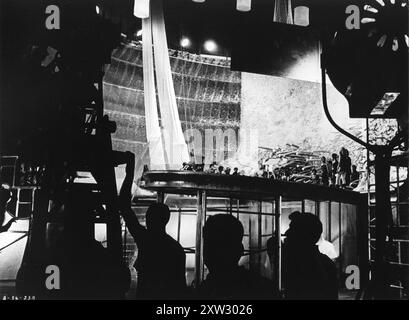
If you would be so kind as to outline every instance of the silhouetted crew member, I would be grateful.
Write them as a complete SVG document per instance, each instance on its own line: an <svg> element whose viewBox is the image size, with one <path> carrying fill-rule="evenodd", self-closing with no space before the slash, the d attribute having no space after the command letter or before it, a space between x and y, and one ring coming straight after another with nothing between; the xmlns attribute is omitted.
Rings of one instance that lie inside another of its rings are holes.
<svg viewBox="0 0 409 320"><path fill-rule="evenodd" d="M338 155L335 153L333 153L332 156L331 166L332 168L331 177L331 181L332 185L338 185L339 183L339 179L338 168L339 164L338 159Z"/></svg>
<svg viewBox="0 0 409 320"><path fill-rule="evenodd" d="M199 297L207 299L271 299L277 297L273 293L273 285L271 281L259 275L253 273L238 265L239 260L243 253L243 247L242 243L243 235L243 227L240 221L231 215L223 214L208 217L203 229L204 243L204 262L209 270L209 273L198 289Z"/></svg>
<svg viewBox="0 0 409 320"><path fill-rule="evenodd" d="M327 164L327 161L325 157L322 157L321 160L321 180L323 185L328 186L329 184L329 176Z"/></svg>
<svg viewBox="0 0 409 320"><path fill-rule="evenodd" d="M128 267L123 263L115 258L110 250L104 247L99 241L95 240L94 231L93 209L94 209L92 196L87 192L76 190L70 190L66 196L63 214L64 230L55 243L51 243L48 258L48 265L55 265L59 266L61 273L61 290L45 290L46 298L83 299L123 299L130 286L130 272Z"/></svg>
<svg viewBox="0 0 409 320"><path fill-rule="evenodd" d="M349 152L346 148L341 148L340 153L339 170L338 168L340 179L340 185L344 186L344 187L349 185L350 181L351 167L351 159L349 156Z"/></svg>
<svg viewBox="0 0 409 320"><path fill-rule="evenodd" d="M357 170L357 166L356 165L352 165L351 180L352 182L357 181L360 179L360 174Z"/></svg>
<svg viewBox="0 0 409 320"><path fill-rule="evenodd" d="M321 300L334 299L338 299L338 291L336 269L334 262L324 254L320 253L316 244L320 238L322 231L322 224L316 216L310 213L293 212L289 217L291 221L289 229L285 233L286 237L283 247L283 262L282 266L283 274L283 284L287 299L317 299Z"/></svg>
<svg viewBox="0 0 409 320"><path fill-rule="evenodd" d="M165 229L170 217L170 212L168 206L163 204L154 204L149 207L146 213L146 228L141 225L130 206L131 192L131 188L134 172L134 155L129 153L129 160L126 169L127 174L121 189L121 212L126 222L127 227L134 239L138 248L138 257L135 267L138 272L137 289L137 294L138 298L147 299L163 299L183 297L186 293L186 280L185 273L186 257L183 248L179 243L166 233Z"/></svg>

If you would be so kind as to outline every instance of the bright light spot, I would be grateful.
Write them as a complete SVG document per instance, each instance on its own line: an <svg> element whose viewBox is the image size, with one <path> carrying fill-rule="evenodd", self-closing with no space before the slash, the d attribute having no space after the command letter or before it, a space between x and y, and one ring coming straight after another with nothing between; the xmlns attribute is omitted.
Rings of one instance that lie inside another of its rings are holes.
<svg viewBox="0 0 409 320"><path fill-rule="evenodd" d="M409 47L409 36L407 35L403 36L405 37L405 41L407 46Z"/></svg>
<svg viewBox="0 0 409 320"><path fill-rule="evenodd" d="M393 51L397 51L399 48L398 39L395 37L393 40L392 49Z"/></svg>
<svg viewBox="0 0 409 320"><path fill-rule="evenodd" d="M251 0L237 0L236 8L238 11L247 12L251 10Z"/></svg>
<svg viewBox="0 0 409 320"><path fill-rule="evenodd" d="M361 23L365 24L374 22L377 21L373 18L363 18L361 21Z"/></svg>
<svg viewBox="0 0 409 320"><path fill-rule="evenodd" d="M189 47L190 45L190 40L187 38L183 38L180 43L180 45L184 48Z"/></svg>
<svg viewBox="0 0 409 320"><path fill-rule="evenodd" d="M383 35L379 40L377 43L378 48L379 47L383 47L387 39L387 35Z"/></svg>
<svg viewBox="0 0 409 320"><path fill-rule="evenodd" d="M365 5L364 8L364 10L375 13L378 13L378 10L369 5Z"/></svg>
<svg viewBox="0 0 409 320"><path fill-rule="evenodd" d="M100 10L99 6L96 6L96 13L99 14L100 14Z"/></svg>
<svg viewBox="0 0 409 320"><path fill-rule="evenodd" d="M298 6L294 8L294 23L295 25L304 26L308 26L309 24L309 8L305 6Z"/></svg>
<svg viewBox="0 0 409 320"><path fill-rule="evenodd" d="M216 43L212 40L207 40L204 44L204 46L205 50L209 52L213 52L216 51L217 47Z"/></svg>
<svg viewBox="0 0 409 320"><path fill-rule="evenodd" d="M136 34L137 38L138 37L142 36L142 29L140 30L138 30Z"/></svg>
<svg viewBox="0 0 409 320"><path fill-rule="evenodd" d="M2 182L1 187L7 190L10 190L11 189L9 184L5 183L3 183Z"/></svg>
<svg viewBox="0 0 409 320"><path fill-rule="evenodd" d="M391 4L395 4L395 0L390 0Z"/></svg>
<svg viewBox="0 0 409 320"><path fill-rule="evenodd" d="M384 115L385 113L392 104L397 98L400 94L401 93L388 92L386 93L385 93L383 97L373 109L371 113L371 115Z"/></svg>
<svg viewBox="0 0 409 320"><path fill-rule="evenodd" d="M385 4L383 0L376 0L381 6L385 6Z"/></svg>

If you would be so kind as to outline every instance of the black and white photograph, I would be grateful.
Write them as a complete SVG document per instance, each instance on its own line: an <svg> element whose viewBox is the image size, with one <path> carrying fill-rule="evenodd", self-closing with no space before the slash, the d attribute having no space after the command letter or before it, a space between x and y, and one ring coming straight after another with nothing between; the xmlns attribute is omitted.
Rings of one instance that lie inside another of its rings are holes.
<svg viewBox="0 0 409 320"><path fill-rule="evenodd" d="M408 106L409 0L0 0L0 300L129 300L149 313L151 319L196 318L222 318L240 316L263 320L262 309L290 301L409 300L409 149Z"/></svg>

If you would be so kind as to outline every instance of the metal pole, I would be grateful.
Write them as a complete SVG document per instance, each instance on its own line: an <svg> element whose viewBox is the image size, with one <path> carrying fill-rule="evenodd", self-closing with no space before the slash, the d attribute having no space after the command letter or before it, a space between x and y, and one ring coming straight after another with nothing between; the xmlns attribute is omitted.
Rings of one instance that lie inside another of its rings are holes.
<svg viewBox="0 0 409 320"><path fill-rule="evenodd" d="M397 185L396 190L397 194L396 203L396 216L397 214L396 221L396 225L399 226L400 226L400 185L399 168L400 168L399 163L396 167L396 172L397 176L396 179Z"/></svg>
<svg viewBox="0 0 409 320"><path fill-rule="evenodd" d="M205 221L206 215L206 191L198 190L197 195L197 211L196 234L195 258L195 285L197 288L202 281L203 279L203 271L204 267L203 258L203 234L202 229Z"/></svg>
<svg viewBox="0 0 409 320"><path fill-rule="evenodd" d="M179 208L178 211L178 218L177 233L177 241L180 242L180 238L181 224L181 208Z"/></svg>
<svg viewBox="0 0 409 320"><path fill-rule="evenodd" d="M164 193L162 192L158 192L157 195L157 202L163 204L164 202Z"/></svg>
<svg viewBox="0 0 409 320"><path fill-rule="evenodd" d="M331 222L331 218L332 212L331 214L332 209L331 202L330 200L328 203L328 238L327 240L331 242L332 242Z"/></svg>
<svg viewBox="0 0 409 320"><path fill-rule="evenodd" d="M258 225L258 267L259 271L261 271L262 253L261 254L262 240L262 201L259 201L259 206Z"/></svg>
<svg viewBox="0 0 409 320"><path fill-rule="evenodd" d="M371 178L370 157L370 151L367 147L366 150L366 158L367 190L367 208L368 225L366 226L366 230L368 230L367 235L367 244L368 258L368 262L372 259L371 254L371 243L370 238L371 238L370 234L371 214L371 181L370 183ZM366 141L368 145L369 143L370 138L369 129L370 131L369 122L369 118L366 118Z"/></svg>
<svg viewBox="0 0 409 320"><path fill-rule="evenodd" d="M282 260L282 255L281 236L281 206L282 198L283 197L279 196L275 200L275 235L277 243L276 246L276 255L275 253L276 258L274 262L275 265L274 270L275 279L275 283L277 283L278 289L280 292L282 289L282 272L281 268Z"/></svg>
<svg viewBox="0 0 409 320"><path fill-rule="evenodd" d="M339 257L340 269L342 273L342 205L340 201L339 203L338 212L338 216L339 222L338 220L339 227L338 225L339 237Z"/></svg>

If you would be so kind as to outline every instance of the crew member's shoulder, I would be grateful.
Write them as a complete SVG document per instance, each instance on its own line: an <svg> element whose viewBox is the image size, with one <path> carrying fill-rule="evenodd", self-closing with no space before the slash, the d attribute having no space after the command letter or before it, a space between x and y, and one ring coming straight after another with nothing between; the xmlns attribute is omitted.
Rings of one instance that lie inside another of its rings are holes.
<svg viewBox="0 0 409 320"><path fill-rule="evenodd" d="M319 253L319 258L324 265L329 269L336 270L336 266L335 262L326 255L322 253Z"/></svg>
<svg viewBox="0 0 409 320"><path fill-rule="evenodd" d="M180 243L171 236L167 234L166 236L166 240L171 247L175 249L182 250L184 250Z"/></svg>
<svg viewBox="0 0 409 320"><path fill-rule="evenodd" d="M239 270L240 276L241 278L249 283L254 285L256 287L270 289L272 288L272 284L273 282L269 279L255 272L248 270L244 267L240 267L240 272Z"/></svg>

